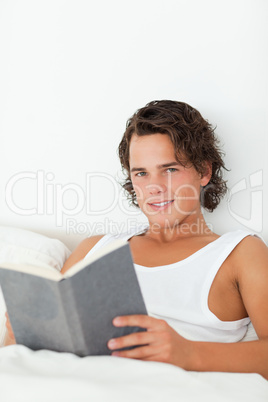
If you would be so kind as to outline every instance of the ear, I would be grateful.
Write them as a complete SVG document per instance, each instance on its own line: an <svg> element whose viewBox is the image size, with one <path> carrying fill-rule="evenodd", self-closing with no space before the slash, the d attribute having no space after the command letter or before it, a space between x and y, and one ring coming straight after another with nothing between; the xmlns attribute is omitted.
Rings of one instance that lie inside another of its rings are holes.
<svg viewBox="0 0 268 402"><path fill-rule="evenodd" d="M208 161L206 161L205 163L204 161L204 166L205 170L202 176L201 177L201 186L206 186L209 182L211 178L212 174L212 163Z"/></svg>

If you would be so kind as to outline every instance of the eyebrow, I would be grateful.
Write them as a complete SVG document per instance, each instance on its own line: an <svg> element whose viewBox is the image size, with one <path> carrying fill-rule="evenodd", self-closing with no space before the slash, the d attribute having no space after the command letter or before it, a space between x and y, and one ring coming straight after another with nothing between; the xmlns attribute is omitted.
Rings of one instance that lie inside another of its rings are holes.
<svg viewBox="0 0 268 402"><path fill-rule="evenodd" d="M159 169L166 168L173 166L182 166L181 164L176 161L175 161L173 162L172 162L164 164L159 165L155 166ZM140 167L141 168L133 167L130 172L135 172L146 171L146 168Z"/></svg>

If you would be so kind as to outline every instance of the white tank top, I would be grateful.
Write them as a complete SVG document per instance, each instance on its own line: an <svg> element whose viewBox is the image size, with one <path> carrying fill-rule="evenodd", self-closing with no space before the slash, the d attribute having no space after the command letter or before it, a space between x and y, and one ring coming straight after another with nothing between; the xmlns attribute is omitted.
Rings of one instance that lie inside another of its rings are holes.
<svg viewBox="0 0 268 402"><path fill-rule="evenodd" d="M223 235L183 260L169 265L152 267L146 267L134 264L135 269L149 316L163 319L181 335L190 340L216 342L237 342L245 336L250 319L248 317L235 321L220 321L208 308L208 296L213 281L219 269L227 257L241 240L252 233L240 229ZM118 238L127 240L142 231L138 230L115 236L110 234L105 235L90 251L85 258L100 248Z"/></svg>

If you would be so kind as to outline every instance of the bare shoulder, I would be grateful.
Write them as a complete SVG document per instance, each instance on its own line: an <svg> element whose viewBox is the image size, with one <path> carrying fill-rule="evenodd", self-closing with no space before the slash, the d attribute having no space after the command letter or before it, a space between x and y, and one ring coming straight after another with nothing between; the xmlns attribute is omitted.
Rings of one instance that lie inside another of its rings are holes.
<svg viewBox="0 0 268 402"><path fill-rule="evenodd" d="M240 265L239 263L248 265L252 263L262 262L268 264L268 248L264 242L258 237L249 235L242 240L238 245L235 250L234 257L236 264Z"/></svg>
<svg viewBox="0 0 268 402"><path fill-rule="evenodd" d="M86 255L97 243L104 235L94 235L96 236L92 236L85 239L78 245L74 252L78 251L78 250Z"/></svg>
<svg viewBox="0 0 268 402"><path fill-rule="evenodd" d="M259 238L255 236L247 236L237 245L233 253L232 257L232 261L233 265L236 269L236 271L241 283L243 278L248 278L248 280L255 278L258 272L258 275L268 275L268 248L264 242Z"/></svg>
<svg viewBox="0 0 268 402"><path fill-rule="evenodd" d="M235 250L234 257L235 266L237 271L237 276L239 288L239 291L242 297L243 303L256 331L259 338L268 337L268 322L266 318L268 314L268 294L267 290L268 286L268 249L264 242L259 238L253 236L249 236L242 240Z"/></svg>
<svg viewBox="0 0 268 402"><path fill-rule="evenodd" d="M61 273L64 273L69 269L75 264L84 258L87 254L96 244L104 235L97 235L85 239L81 242L66 261L62 268Z"/></svg>

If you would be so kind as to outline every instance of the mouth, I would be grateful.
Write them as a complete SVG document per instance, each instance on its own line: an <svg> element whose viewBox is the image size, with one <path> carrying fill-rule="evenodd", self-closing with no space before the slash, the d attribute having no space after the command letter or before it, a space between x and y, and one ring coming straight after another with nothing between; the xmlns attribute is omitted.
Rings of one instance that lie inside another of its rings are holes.
<svg viewBox="0 0 268 402"><path fill-rule="evenodd" d="M158 211L164 210L170 206L174 201L175 200L171 200L169 201L158 202L152 203L148 203L148 204L153 210Z"/></svg>

